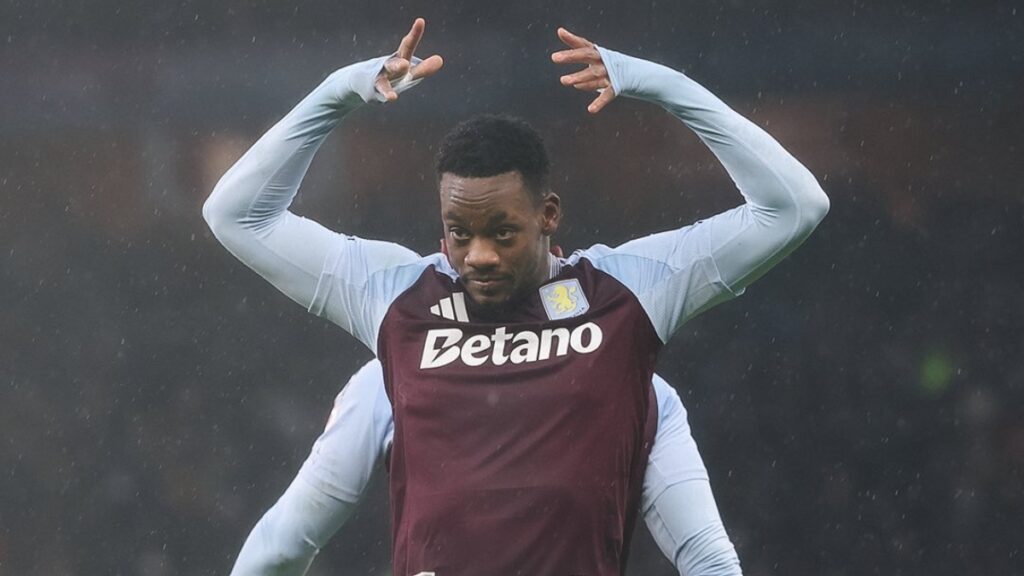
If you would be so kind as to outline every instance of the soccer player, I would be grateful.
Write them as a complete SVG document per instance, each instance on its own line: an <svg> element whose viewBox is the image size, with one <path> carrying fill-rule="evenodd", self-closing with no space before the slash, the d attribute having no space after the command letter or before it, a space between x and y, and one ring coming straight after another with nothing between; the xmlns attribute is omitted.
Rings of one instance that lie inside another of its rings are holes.
<svg viewBox="0 0 1024 576"><path fill-rule="evenodd" d="M375 359L359 370L337 396L328 423L293 482L277 502L264 515L250 533L232 569L231 576L303 576L319 550L350 517L378 463L385 456L395 431L390 404L385 393L381 365ZM652 382L658 405L658 426L645 474L641 508L646 523L661 550L682 576L741 576L739 561L723 526L710 487L707 472L690 431L684 407L675 390L655 374Z"/></svg>
<svg viewBox="0 0 1024 576"><path fill-rule="evenodd" d="M394 575L585 574L600 576L622 574L658 415L651 380L660 346L689 318L738 294L802 242L826 214L829 201L812 175L773 139L689 78L669 68L611 51L559 28L559 37L570 48L552 54L555 63L587 65L585 69L562 77L563 85L602 92L587 108L595 114L620 94L656 102L692 129L720 160L746 200L743 205L690 226L641 238L612 249L600 244L561 260L547 254L561 217L559 197L550 189L548 160L538 134L522 122L487 116L459 124L440 144L437 165L441 212L449 255L420 256L398 245L336 234L287 210L319 145L347 114L368 101L389 102L442 67L442 58L413 59L425 25L419 18L395 54L344 67L331 75L266 134L225 174L203 208L215 236L235 255L308 310L340 325L375 352L380 361L395 423L389 465Z"/></svg>

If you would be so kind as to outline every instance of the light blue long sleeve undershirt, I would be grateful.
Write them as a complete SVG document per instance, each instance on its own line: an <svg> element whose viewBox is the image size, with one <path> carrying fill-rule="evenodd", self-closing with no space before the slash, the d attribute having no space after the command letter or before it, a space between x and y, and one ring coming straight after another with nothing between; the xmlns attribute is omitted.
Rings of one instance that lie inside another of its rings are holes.
<svg viewBox="0 0 1024 576"><path fill-rule="evenodd" d="M688 319L737 294L791 252L809 235L828 211L829 201L811 173L773 138L684 74L654 63L599 48L617 94L657 102L693 130L720 160L746 201L735 208L677 230L650 235L613 248L597 245L584 256L632 289L664 342ZM400 245L340 235L287 210L317 149L343 117L367 101L381 101L372 84L386 57L381 57L337 70L264 135L220 180L202 210L215 236L232 253L296 302L337 324L375 351L378 327L392 301L412 283L428 262ZM399 82L395 89L401 93L411 85Z"/></svg>

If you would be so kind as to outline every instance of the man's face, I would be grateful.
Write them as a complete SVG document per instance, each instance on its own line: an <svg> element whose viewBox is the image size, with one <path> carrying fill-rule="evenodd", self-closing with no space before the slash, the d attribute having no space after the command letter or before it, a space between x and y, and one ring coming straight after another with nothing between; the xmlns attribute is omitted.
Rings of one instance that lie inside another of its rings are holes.
<svg viewBox="0 0 1024 576"><path fill-rule="evenodd" d="M457 176L449 173L441 174L440 187L441 212L450 263L460 276L473 303L485 313L499 311L517 302L547 280L549 239L558 227L560 208L558 196L549 192L543 200L537 201L525 185L519 172L513 171L489 177L475 178Z"/></svg>

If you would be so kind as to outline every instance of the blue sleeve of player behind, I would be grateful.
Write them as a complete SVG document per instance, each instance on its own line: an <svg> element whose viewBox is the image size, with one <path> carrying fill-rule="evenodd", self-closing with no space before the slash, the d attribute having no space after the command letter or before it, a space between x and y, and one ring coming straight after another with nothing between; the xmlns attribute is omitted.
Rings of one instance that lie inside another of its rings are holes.
<svg viewBox="0 0 1024 576"><path fill-rule="evenodd" d="M310 454L297 475L319 490L341 500L355 504L360 500L371 477L391 442L394 430L391 407L385 391L381 364L375 358L357 372L337 396L325 430L315 442Z"/></svg>
<svg viewBox="0 0 1024 576"><path fill-rule="evenodd" d="M231 576L300 576L304 574L318 551L350 517L362 496L375 468L391 442L394 430L391 409L384 388L382 369L379 361L373 360L356 373L338 395L324 431L318 439L295 479L278 501L260 519L247 538L231 572Z"/></svg>
<svg viewBox="0 0 1024 576"><path fill-rule="evenodd" d="M690 431L685 408L675 390L656 374L653 379L659 410L658 429L650 456L644 482L642 506L645 522L661 551L683 576L740 576L741 572L738 557L722 523L711 489L706 469Z"/></svg>
<svg viewBox="0 0 1024 576"><path fill-rule="evenodd" d="M230 576L303 576L318 552L354 512L356 505L336 498L305 482L303 478L297 477L281 497L261 518L248 536L230 572Z"/></svg>
<svg viewBox="0 0 1024 576"><path fill-rule="evenodd" d="M672 485L656 499L653 505L645 514L645 521L655 541L664 555L670 560L682 576L741 576L742 572L735 548L725 531L708 480L692 480Z"/></svg>
<svg viewBox="0 0 1024 576"><path fill-rule="evenodd" d="M658 404L658 422L656 436L652 447L644 480L642 509L646 510L665 489L674 484L694 479L707 480L708 474L687 420L687 413L676 391L658 375L654 375L652 380Z"/></svg>

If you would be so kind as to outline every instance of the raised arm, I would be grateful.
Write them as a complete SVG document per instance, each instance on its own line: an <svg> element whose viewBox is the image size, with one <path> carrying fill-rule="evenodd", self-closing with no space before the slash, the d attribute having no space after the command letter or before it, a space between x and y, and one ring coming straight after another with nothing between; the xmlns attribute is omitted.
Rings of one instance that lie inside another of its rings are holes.
<svg viewBox="0 0 1024 576"><path fill-rule="evenodd" d="M443 61L436 55L421 61L413 56L425 26L423 19L417 19L395 54L347 66L333 73L253 145L220 180L203 207L203 215L215 235L229 251L291 298L308 309L312 303L325 260L338 242L338 235L312 221L293 215L288 209L316 152L328 134L346 115L366 102L384 102L396 100L399 94L441 68Z"/></svg>
<svg viewBox="0 0 1024 576"><path fill-rule="evenodd" d="M656 261L662 272L645 271L640 285L633 288L650 295L649 304L665 308L654 319L661 336L666 339L684 321L714 304L740 292L796 248L826 215L830 202L812 174L767 133L723 103L720 99L684 74L661 65L605 49L560 28L559 36L570 48L552 54L555 63L586 64L586 69L562 77L562 83L582 90L598 90L602 93L588 108L596 114L618 94L658 103L693 130L720 160L746 201L743 205L683 229L636 240L618 248L619 254L632 254Z"/></svg>

